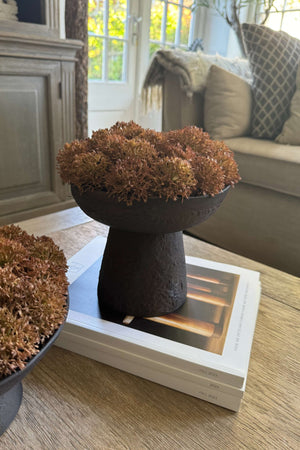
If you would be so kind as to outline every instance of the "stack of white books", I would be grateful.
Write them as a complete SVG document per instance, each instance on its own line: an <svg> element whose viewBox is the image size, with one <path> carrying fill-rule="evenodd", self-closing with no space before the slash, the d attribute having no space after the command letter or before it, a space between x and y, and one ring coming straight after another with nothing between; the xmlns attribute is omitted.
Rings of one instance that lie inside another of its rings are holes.
<svg viewBox="0 0 300 450"><path fill-rule="evenodd" d="M260 297L260 288L259 273L234 266L186 256L188 290L187 299L184 305L174 313L159 317L137 318L100 310L97 295L98 277L106 241L104 237L97 237L68 261L69 294L70 308L66 324L57 342L61 347L152 381L232 410L238 412L245 390L249 361Z"/></svg>

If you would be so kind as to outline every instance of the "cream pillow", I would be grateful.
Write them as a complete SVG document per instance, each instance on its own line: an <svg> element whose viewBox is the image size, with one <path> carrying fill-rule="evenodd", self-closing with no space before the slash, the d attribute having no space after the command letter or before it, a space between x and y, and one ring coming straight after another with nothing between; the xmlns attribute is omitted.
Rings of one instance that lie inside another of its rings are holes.
<svg viewBox="0 0 300 450"><path fill-rule="evenodd" d="M285 122L281 132L275 140L281 144L300 145L300 63L297 70L296 87L296 91L292 98L290 106L290 116Z"/></svg>
<svg viewBox="0 0 300 450"><path fill-rule="evenodd" d="M215 65L212 65L209 70L204 98L204 127L213 139L221 139L245 136L249 135L251 124L252 92L250 84L242 78Z"/></svg>

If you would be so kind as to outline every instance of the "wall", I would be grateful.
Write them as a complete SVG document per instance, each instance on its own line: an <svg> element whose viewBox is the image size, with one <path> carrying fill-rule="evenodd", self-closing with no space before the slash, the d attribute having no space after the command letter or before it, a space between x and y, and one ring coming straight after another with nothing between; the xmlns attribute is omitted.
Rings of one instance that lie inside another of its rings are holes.
<svg viewBox="0 0 300 450"><path fill-rule="evenodd" d="M204 26L203 34L204 46L204 52L208 54L215 54L217 53L223 56L227 56L227 52L230 28L226 21L212 9L208 9L202 13L206 14L206 18Z"/></svg>
<svg viewBox="0 0 300 450"><path fill-rule="evenodd" d="M60 27L60 37L61 39L65 39L66 38L65 29L65 0L59 0L59 9Z"/></svg>

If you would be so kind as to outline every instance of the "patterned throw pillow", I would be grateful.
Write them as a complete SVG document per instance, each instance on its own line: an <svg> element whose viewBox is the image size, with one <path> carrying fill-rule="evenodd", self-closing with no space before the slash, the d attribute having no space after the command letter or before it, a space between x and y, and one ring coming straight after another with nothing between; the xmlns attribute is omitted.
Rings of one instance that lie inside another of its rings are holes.
<svg viewBox="0 0 300 450"><path fill-rule="evenodd" d="M279 136L277 136L276 141L282 144L295 145L300 146L300 64L297 71L296 84L297 89L291 101L290 108L290 116L284 124L281 132Z"/></svg>
<svg viewBox="0 0 300 450"><path fill-rule="evenodd" d="M253 75L253 97L254 103L252 115L252 136L260 138L274 139L281 131L283 125L289 115L289 106L296 87L296 76L298 64L300 60L300 41L283 32L276 32L264 26L244 23L242 27L243 36Z"/></svg>

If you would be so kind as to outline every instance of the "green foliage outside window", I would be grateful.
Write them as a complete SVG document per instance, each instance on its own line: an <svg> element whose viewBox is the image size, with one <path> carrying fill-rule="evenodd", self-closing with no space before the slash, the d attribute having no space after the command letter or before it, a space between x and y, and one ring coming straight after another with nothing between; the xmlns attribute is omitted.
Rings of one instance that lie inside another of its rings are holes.
<svg viewBox="0 0 300 450"><path fill-rule="evenodd" d="M88 75L90 79L106 80L111 81L123 81L123 70L126 41L127 0L88 0L88 27L89 39L88 43L89 47L89 70Z"/></svg>
<svg viewBox="0 0 300 450"><path fill-rule="evenodd" d="M95 79L103 81L124 81L125 76L125 72L124 68L127 43L126 29L127 11L127 0L88 0L88 30L89 36L88 40L89 50L89 68L88 75L90 79ZM192 0L184 0L183 5L180 26L180 42L175 43L177 29L179 25L180 11L179 5L174 3L167 4L165 28L163 26L163 22L165 2L158 0L152 0L151 17L149 35L149 58L160 48L163 47L172 48L179 44L181 48L188 48L189 33L191 20L191 12Z"/></svg>
<svg viewBox="0 0 300 450"><path fill-rule="evenodd" d="M184 0L183 2L182 9L179 5L179 2L175 1L166 5L162 0L153 0L151 10L151 18L149 38L149 52L150 58L160 47L169 48L179 47L187 50L189 42L189 36L192 13L191 8L193 4L193 0ZM180 28L180 37L176 41L176 33ZM164 13L166 13L166 17L165 28L164 26Z"/></svg>
<svg viewBox="0 0 300 450"><path fill-rule="evenodd" d="M150 31L149 36L151 40L153 40L160 41L161 35L161 30L163 11L163 4L164 3L159 0L153 0L152 3L151 16Z"/></svg>

